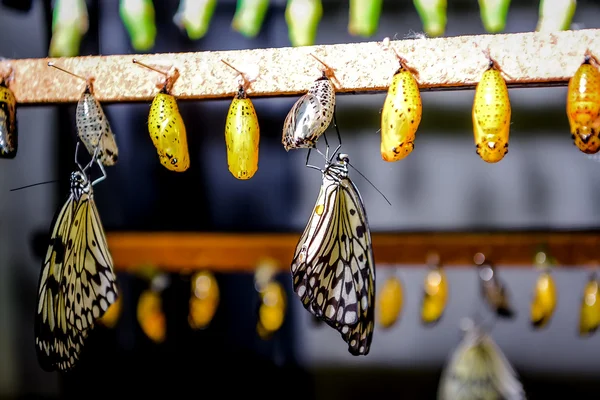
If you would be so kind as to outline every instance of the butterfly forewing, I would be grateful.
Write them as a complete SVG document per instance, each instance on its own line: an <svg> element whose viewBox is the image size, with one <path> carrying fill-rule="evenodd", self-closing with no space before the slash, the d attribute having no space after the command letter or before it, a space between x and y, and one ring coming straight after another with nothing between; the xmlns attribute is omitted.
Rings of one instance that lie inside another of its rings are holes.
<svg viewBox="0 0 600 400"><path fill-rule="evenodd" d="M98 153L97 157L103 165L110 166L114 165L117 161L118 157L118 149L115 138L107 118L100 104L91 92L88 86L77 104L76 113L76 122L79 136L89 153L93 155L96 148L98 147Z"/></svg>
<svg viewBox="0 0 600 400"><path fill-rule="evenodd" d="M347 165L342 160L327 166L323 174L323 183L313 212L297 246L294 258L291 266L294 289L300 297L305 308L339 331L344 339L349 345L349 351L353 354L368 354L373 330L373 312L375 292L375 278L374 263L369 226L360 194L348 176Z"/></svg>
<svg viewBox="0 0 600 400"><path fill-rule="evenodd" d="M110 304L115 301L117 294L111 256L108 251L104 232L93 200L91 184L83 172L73 172L71 179L71 194L57 215L52 225L51 238L40 276L35 324L35 343L39 362L43 369L50 371L57 369L67 371L73 367L78 359L85 340L96 319L102 316ZM104 307L104 302L109 303Z"/></svg>

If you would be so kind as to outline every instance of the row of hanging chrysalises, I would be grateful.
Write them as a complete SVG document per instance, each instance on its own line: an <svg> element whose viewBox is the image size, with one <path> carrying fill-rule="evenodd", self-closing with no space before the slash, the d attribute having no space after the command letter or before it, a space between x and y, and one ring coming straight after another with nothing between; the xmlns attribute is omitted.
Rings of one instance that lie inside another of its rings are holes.
<svg viewBox="0 0 600 400"><path fill-rule="evenodd" d="M522 398L524 391L516 373L488 332L487 328L478 321L463 319L460 326L465 332L463 339L451 355L443 372L438 389L438 399L456 399L460 393L475 396L485 393L508 396L503 398ZM272 340L283 325L288 304L283 286L275 277L279 267L273 261L266 259L258 263L254 278L254 285L258 295L256 301L256 334L263 340ZM150 267L138 268L136 274L148 281L148 287L137 298L136 319L143 333L153 342L159 344L166 340L166 317L162 306L161 293L169 284L170 275ZM208 328L219 309L220 293L217 279L208 269L194 273L191 278L187 318L191 330L202 330ZM557 303L557 294L551 270L557 262L544 251L539 251L534 257L534 264L541 272L536 283L530 309L530 321L534 329L539 329L548 325ZM433 326L443 317L449 293L447 280L438 256L434 254L427 261L429 268L424 281L421 305L421 322L426 326ZM484 303L491 308L496 316L511 318L515 315L505 287L492 264L480 252L473 258L478 268L478 279ZM394 275L386 280L384 287L378 297L378 317L380 329L389 329L397 323L403 307L403 286L398 276ZM583 336L592 334L600 323L600 302L598 296L598 276L594 270L585 286L581 303L579 332ZM99 320L100 324L109 329L114 329L121 318L124 293L113 303ZM478 376L493 376L498 379L478 380ZM314 318L318 326L322 323Z"/></svg>
<svg viewBox="0 0 600 400"><path fill-rule="evenodd" d="M287 308L287 301L284 288L276 278L279 268L273 260L265 259L258 263L254 276L254 286L259 296L256 333L265 340L270 340L283 324ZM161 293L169 284L169 274L151 267L142 267L135 274L148 282L148 288L138 297L137 320L145 334L158 344L165 340L165 319L161 303ZM548 327L556 308L558 295L552 272L558 262L545 251L540 251L535 254L533 266L540 271L534 286L529 315L531 327L537 331ZM428 269L424 279L420 309L420 322L427 327L433 327L441 320L446 308L450 291L446 275L437 255L432 254L427 261ZM194 329L203 329L208 327L218 309L220 292L217 279L210 270L202 270L191 275L191 285L188 316L190 327ZM481 252L474 255L474 262L477 267L478 284L484 305L496 316L508 320L516 317L509 290L498 274L494 265ZM404 283L396 270L385 282L378 296L376 321L381 329L387 330L395 326L401 318L405 304L404 297ZM582 337L587 337L595 333L600 323L599 271L593 269L582 291L578 333ZM120 317L122 299L121 295L99 320L105 327L114 328ZM322 325L322 319L312 318L316 325Z"/></svg>
<svg viewBox="0 0 600 400"><path fill-rule="evenodd" d="M422 117L422 103L415 70L395 51L386 37L383 42L384 47L392 50L399 61L399 68L393 75L381 113L381 154L383 161L394 162L403 159L413 151L416 134ZM490 61L476 87L472 111L472 120L477 154L487 163L496 163L502 160L508 152L511 117L511 106L507 86L500 67L491 57L489 49L484 52ZM311 54L322 66L322 74L294 105L284 121L282 142L286 150L312 148L333 121L335 126L336 91L334 70L315 56ZM171 171L184 172L190 167L186 129L176 103L176 99L170 92L180 72L173 67L167 71L142 63L134 58L133 62L163 74L165 78L151 105L148 121L148 130L162 165ZM251 179L258 170L260 129L256 112L247 91L258 75L241 71L224 60L221 61L241 76L239 89L230 107L225 124L225 137L229 170L236 179ZM600 151L600 61L587 50L582 63L570 81L566 101L566 110L573 142L581 152L592 155ZM85 88L77 106L76 118L79 137L92 155L97 147L100 163L106 166L113 166L118 160L118 148L114 134L101 106L94 96L93 77L86 79L49 62L48 65L86 81ZM15 158L18 147L18 135L15 97L9 87L14 74L10 71L0 78L0 110L3 114L0 120L0 158Z"/></svg>
<svg viewBox="0 0 600 400"><path fill-rule="evenodd" d="M115 165L118 154L115 138L100 105L93 96L93 84L89 79L76 110L78 135L93 159L84 167L77 162L78 141L76 155L77 169L71 175L71 194L52 224L50 245L41 272L38 296L38 320L36 324L36 343L42 365L47 369L68 369L75 363L90 328L118 297L112 261L101 222L93 200L92 187L106 177L104 166ZM341 333L353 355L368 354L374 326L375 268L369 227L365 209L358 190L349 177L349 157L336 151L327 151L321 189L306 228L299 241L291 265L294 288L306 309ZM412 151L414 138L421 113L421 105L418 86L411 71L400 57L400 68L393 78L382 113L382 154L391 161L401 159ZM473 117L478 153L487 162L499 161L507 151L510 111L506 85L493 61L476 89ZM295 104L285 120L282 140L286 149L313 149L334 118L335 89L330 78L332 70L325 65L322 75ZM166 77L150 108L148 128L162 165L171 170L180 171L187 169L189 165L185 128L174 98L169 92L178 70L164 72ZM597 152L600 142L596 125L599 120L599 107L589 107L589 103L598 104L599 64L591 54L586 54L583 64L571 80L567 103L568 114L576 144L586 152ZM225 130L230 168L235 177L251 177L257 169L258 149L258 125L253 106L245 94L249 79L240 71L243 81L231 107ZM14 96L7 86L2 85L1 110L6 116L0 123L3 155L14 155L17 148L16 108ZM99 166L102 176L92 181L89 172L94 163Z"/></svg>
<svg viewBox="0 0 600 400"><path fill-rule="evenodd" d="M89 27L87 8L85 0L54 0L53 5L52 37L50 43L49 56L54 58L78 56L80 44ZM139 52L148 51L154 47L157 31L153 0L120 0L119 13L130 38L132 48ZM314 45L319 23L323 15L323 8L321 0L287 0L285 11L285 19L288 26L288 36L292 46ZM186 33L190 40L198 40L204 37L208 31L218 0L181 0L178 9L173 18L173 22ZM376 34L383 6L383 0L351 0L349 6L348 32L353 36L370 37ZM269 5L269 0L238 0L231 24L232 29L249 38L255 38L261 30ZM536 31L557 31L569 29L576 7L576 0L541 0L539 6L539 16ZM429 36L436 37L444 35L447 18L447 0L414 0L413 3L422 22L424 33ZM486 31L490 33L497 33L504 31L511 0L479 0L481 20Z"/></svg>

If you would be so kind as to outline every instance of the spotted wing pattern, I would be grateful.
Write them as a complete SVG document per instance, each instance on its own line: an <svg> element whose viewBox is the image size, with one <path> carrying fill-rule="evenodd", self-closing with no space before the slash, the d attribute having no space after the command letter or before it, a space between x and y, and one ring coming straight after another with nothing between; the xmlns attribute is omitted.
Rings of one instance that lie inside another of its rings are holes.
<svg viewBox="0 0 600 400"><path fill-rule="evenodd" d="M52 225L51 237L39 280L35 324L35 340L37 356L41 367L47 371L59 370L68 371L73 368L79 358L85 341L97 318L101 317L109 306L116 300L117 292L111 256L108 251L105 235L93 200L92 186L84 172L73 172L71 179L71 194L57 215Z"/></svg>
<svg viewBox="0 0 600 400"><path fill-rule="evenodd" d="M323 183L313 212L296 248L291 267L294 290L301 299L305 308L340 332L343 338L349 345L349 351L355 355L365 355L369 352L374 325L375 273L370 233L365 210L358 190L348 177L346 161L338 159L337 163L328 165L323 172Z"/></svg>

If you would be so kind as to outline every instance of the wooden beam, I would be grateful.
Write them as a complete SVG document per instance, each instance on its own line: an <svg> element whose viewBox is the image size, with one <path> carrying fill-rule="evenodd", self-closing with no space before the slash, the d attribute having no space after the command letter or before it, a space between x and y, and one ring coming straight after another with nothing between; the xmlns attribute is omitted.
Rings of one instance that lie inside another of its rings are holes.
<svg viewBox="0 0 600 400"><path fill-rule="evenodd" d="M177 68L181 75L174 84L173 93L181 99L231 98L237 90L237 74L219 61L223 59L239 69L249 71L254 65L261 73L248 92L253 96L270 96L297 95L304 92L319 75L318 64L309 54L313 53L336 70L336 76L340 83L339 92L370 92L386 90L399 64L391 51L384 51L379 41L361 43L227 51L133 55L92 56L54 59L17 59L0 62L0 71L12 66L15 78L10 84L19 104L35 104L77 102L84 88L83 81L47 66L48 60L79 75L95 76L95 93L100 101L111 102L150 101L157 92L156 83L159 74L132 63L133 58L151 64ZM508 75L507 80L509 86L538 86L565 85L581 63L586 48L600 56L600 28L550 33L537 32L414 39L391 41L392 46L418 71L421 89L447 89L470 88L477 83L488 62L482 51L489 48L491 55Z"/></svg>
<svg viewBox="0 0 600 400"><path fill-rule="evenodd" d="M482 252L497 265L526 267L532 265L533 257L540 245L546 245L549 253L563 266L581 266L596 262L600 243L600 233L573 232L569 233L378 233L372 234L375 259L378 266L403 264L424 265L427 255L431 251L437 251L443 264L447 266L472 266L474 253ZM215 233L157 233L113 232L108 234L108 242L116 267L121 270L133 270L148 265L172 271L202 269L206 268L225 272L252 271L262 258L269 257L278 262L282 270L288 271L300 233L288 234L237 234Z"/></svg>

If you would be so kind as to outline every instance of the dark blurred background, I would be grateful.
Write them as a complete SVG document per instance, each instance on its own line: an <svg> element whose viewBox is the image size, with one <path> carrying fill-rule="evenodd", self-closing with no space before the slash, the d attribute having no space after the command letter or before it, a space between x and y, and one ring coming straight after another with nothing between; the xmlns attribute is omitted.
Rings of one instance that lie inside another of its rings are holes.
<svg viewBox="0 0 600 400"><path fill-rule="evenodd" d="M407 399L434 399L441 368L460 338L459 319L472 313L478 294L475 273L469 266L449 270L450 301L442 321L432 328L421 327L418 316L425 267L378 268L377 282L397 272L405 282L405 307L400 322L388 332L377 330L370 356L353 358L335 331L314 325L292 292L288 273L278 277L288 290L288 314L282 330L269 342L259 338L255 330L258 297L250 274L217 274L222 299L210 328L195 333L188 326L189 275L173 275L162 296L167 322L166 341L158 346L144 335L135 318L137 298L149 283L139 277L118 274L125 304L116 329L96 328L78 368L67 377L39 369L33 345L33 319L37 284L45 240L54 213L67 194L75 142L75 105L19 108L20 149L16 160L0 160L0 309L0 398L10 399L71 397L92 398L120 395L191 397L244 395L264 398L347 399L395 397ZM487 166L475 155L471 127L472 91L423 92L423 118L413 154L398 164L383 163L379 154L379 114L385 94L338 96L338 117L346 151L354 163L391 201L393 208L361 178L354 179L362 192L373 231L564 229L594 229L600 225L600 165L576 150L571 141L564 106L566 87L510 90L513 111L510 152L502 163ZM120 149L119 163L107 171L109 179L94 188L98 206L106 231L159 231L300 232L303 228L319 188L320 174L304 168L304 152L285 152L280 142L282 122L296 98L254 99L261 127L259 172L250 181L238 181L228 173L223 131L229 101L179 101L179 107L187 128L192 167L181 175L167 171L159 163L145 127L150 104L110 104L105 107ZM600 392L600 338L580 339L576 334L581 293L588 273L576 265L555 272L560 301L550 328L534 333L528 323L529 300L537 274L529 265L501 272L510 289L519 314L514 321L497 323L492 334L522 377L529 398L583 398ZM289 46L283 0L273 0L259 36L249 40L231 29L235 0L220 0L206 37L193 43L171 22L179 1L155 1L157 37L152 53L279 47ZM0 2L0 56L8 58L46 57L50 38L50 1L33 1L28 11L8 7L17 3L26 10L28 2ZM385 1L379 29L373 39L356 38L347 33L348 1L323 0L324 14L315 44L380 40L386 36L401 39L423 29L412 2ZM82 42L81 55L135 54L118 13L118 0L87 1L91 27ZM484 33L476 0L449 1L446 36ZM511 4L506 32L534 31L537 20L538 1L522 1ZM600 5L594 1L580 1L573 21L580 28L600 28ZM59 177L62 182L8 194L10 188Z"/></svg>

